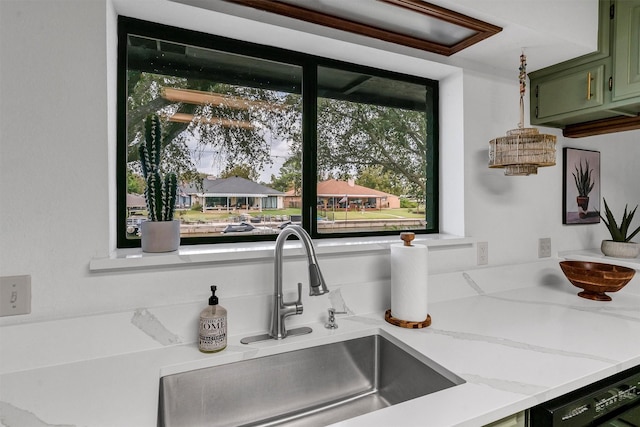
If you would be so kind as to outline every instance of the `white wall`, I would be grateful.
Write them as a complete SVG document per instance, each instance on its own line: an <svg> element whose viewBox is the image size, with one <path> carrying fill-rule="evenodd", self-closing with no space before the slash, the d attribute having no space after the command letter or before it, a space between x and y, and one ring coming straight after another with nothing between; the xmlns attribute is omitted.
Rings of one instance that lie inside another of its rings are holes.
<svg viewBox="0 0 640 427"><path fill-rule="evenodd" d="M516 128L519 120L517 82L502 81L489 75L466 71L464 83L465 181L465 222L467 235L489 241L489 251L492 262L504 263L521 262L537 258L538 237L551 237L553 252L599 247L602 239L610 237L604 224L592 225L562 225L562 147L571 147L601 151L601 193L612 206L618 206L620 215L625 203L635 206L640 203L640 170L636 165L640 155L640 130L578 139L564 138L560 130L549 128L539 128L540 132L558 135L557 154L557 163L555 167L540 168L537 176L521 177L504 177L501 171L487 168L488 150L488 140L505 135L507 130Z"/></svg>
<svg viewBox="0 0 640 427"><path fill-rule="evenodd" d="M91 258L107 256L113 246L113 235L108 228L113 224L115 124L114 112L115 78L115 20L112 5L104 0L17 1L0 0L0 275L32 275L32 315L0 319L0 324L5 324L205 300L209 284L218 283L222 300L270 294L272 270L271 262L230 263L215 267L198 266L103 273L88 272ZM552 237L553 251L597 247L606 234L604 226L563 226L561 222L561 147L565 145L597 150L602 152L602 193L612 205L640 203L640 173L636 165L640 154L639 131L575 140L559 139L558 167L541 169L538 176L512 179L486 167L488 141L517 125L517 82L474 71L449 70L449 76L443 80L443 112L448 113L441 126L444 161L451 170L443 177L443 189L453 192L443 196L443 228L489 241L490 265L536 260L538 237ZM357 286L372 282L377 292L387 292L378 285L389 278L388 256L382 252L366 256L326 256L321 260L327 280L344 295L355 295ZM473 268L473 248L438 252L431 261L433 269L460 268L460 262ZM345 46L339 53L371 62L388 62L388 54ZM406 64L393 64L417 70L427 65L414 58L406 58ZM299 259L290 263L299 275L304 275ZM227 28L229 22L209 22L211 28ZM149 6L149 20L158 9ZM357 306L360 300L353 296L349 304ZM137 4L159 3L139 0ZM233 316L244 315L239 309Z"/></svg>

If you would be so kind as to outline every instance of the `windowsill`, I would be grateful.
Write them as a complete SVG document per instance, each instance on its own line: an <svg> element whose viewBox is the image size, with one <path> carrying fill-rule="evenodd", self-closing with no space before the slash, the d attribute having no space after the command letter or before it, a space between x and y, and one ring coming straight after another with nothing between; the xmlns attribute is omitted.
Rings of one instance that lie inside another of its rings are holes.
<svg viewBox="0 0 640 427"><path fill-rule="evenodd" d="M201 264L233 263L273 258L274 242L253 242L251 243L234 243L210 245L181 246L178 251L167 253L143 253L140 248L130 249L117 249L108 258L95 258L90 261L89 268L90 272L103 272L107 271L141 269L160 267L184 267ZM313 241L318 255L338 255L354 253L370 253L388 251L391 244L400 242L397 236L382 236L376 237L322 239ZM443 234L433 234L431 235L416 235L414 243L441 248L465 246L470 246L475 243L476 239ZM294 240L285 244L285 255L302 255L300 243Z"/></svg>

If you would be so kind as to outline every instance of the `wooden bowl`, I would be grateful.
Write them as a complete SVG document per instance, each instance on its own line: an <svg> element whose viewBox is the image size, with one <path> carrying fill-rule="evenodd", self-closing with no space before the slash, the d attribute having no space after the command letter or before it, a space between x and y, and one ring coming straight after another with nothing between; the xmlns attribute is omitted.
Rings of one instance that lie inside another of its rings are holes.
<svg viewBox="0 0 640 427"><path fill-rule="evenodd" d="M616 292L624 287L633 277L635 273L635 269L603 263L580 261L563 261L559 263L562 270L565 275L572 284L577 287L584 290L577 295L584 298L600 301L611 301L611 297L605 294L605 292Z"/></svg>

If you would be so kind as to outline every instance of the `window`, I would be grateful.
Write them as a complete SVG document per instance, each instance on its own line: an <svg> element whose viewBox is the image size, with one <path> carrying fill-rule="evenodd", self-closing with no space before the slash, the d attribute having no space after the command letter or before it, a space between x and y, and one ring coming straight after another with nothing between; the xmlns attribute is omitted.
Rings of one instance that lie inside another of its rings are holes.
<svg viewBox="0 0 640 427"><path fill-rule="evenodd" d="M119 21L118 136L118 247L139 247L139 223L147 218L137 147L143 137L143 119L150 114L157 114L163 123L162 169L178 173L179 185L175 217L181 221L181 244L271 240L289 223L301 223L313 237L395 234L404 229L420 233L437 232L437 82L307 55L121 17Z"/></svg>
<svg viewBox="0 0 640 427"><path fill-rule="evenodd" d="M427 188L426 179L428 144L427 126L428 120L427 108L428 88L424 83L415 83L363 72L355 72L333 67L319 66L316 125L317 131L317 230L318 234L408 230L424 230L429 222L426 215Z"/></svg>

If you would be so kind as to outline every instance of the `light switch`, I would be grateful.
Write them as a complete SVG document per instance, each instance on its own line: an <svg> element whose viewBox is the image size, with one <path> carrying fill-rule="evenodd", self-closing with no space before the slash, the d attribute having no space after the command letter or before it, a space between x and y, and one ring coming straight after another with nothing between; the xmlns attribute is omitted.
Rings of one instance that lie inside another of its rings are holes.
<svg viewBox="0 0 640 427"><path fill-rule="evenodd" d="M21 276L4 276L0 277L0 316L7 316L23 314L29 314L31 311L31 275L23 275Z"/></svg>

